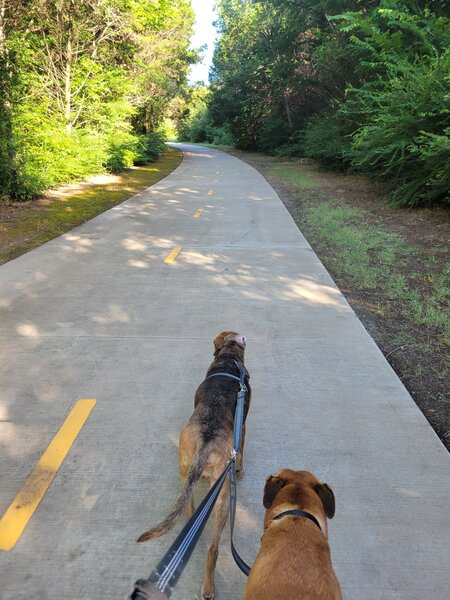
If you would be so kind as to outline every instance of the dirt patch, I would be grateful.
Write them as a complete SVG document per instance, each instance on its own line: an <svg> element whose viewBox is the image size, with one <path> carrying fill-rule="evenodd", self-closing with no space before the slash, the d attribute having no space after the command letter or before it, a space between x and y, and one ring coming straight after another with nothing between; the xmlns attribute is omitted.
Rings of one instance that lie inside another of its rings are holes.
<svg viewBox="0 0 450 600"><path fill-rule="evenodd" d="M318 234L308 218L308 212L313 204L331 200L356 209L368 227L375 227L400 237L410 249L395 266L395 276L407 285L413 286L415 295L423 299L433 296L434 307L439 311L448 310L448 262L450 254L450 214L444 209L390 209L383 200L383 189L365 178L332 172L322 172L313 163L299 164L299 174L314 183L309 187L289 182L285 177L277 176L275 167L283 162L271 157L232 151L235 155L255 167L273 186L298 225L362 322L373 338L445 446L450 451L450 399L448 395L448 377L449 339L442 327L419 323L426 315L412 316L413 311L419 312L411 295L393 297L386 288L364 289L355 284L354 278L340 271L335 247ZM436 292L438 280L441 287Z"/></svg>

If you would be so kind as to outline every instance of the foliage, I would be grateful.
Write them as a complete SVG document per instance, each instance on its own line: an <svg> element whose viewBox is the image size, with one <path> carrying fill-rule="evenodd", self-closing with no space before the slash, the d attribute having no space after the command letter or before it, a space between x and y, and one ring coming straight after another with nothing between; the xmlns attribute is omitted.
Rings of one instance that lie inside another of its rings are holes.
<svg viewBox="0 0 450 600"><path fill-rule="evenodd" d="M196 59L196 53L189 51L189 38L192 32L193 14L189 0L76 0L0 0L0 165L0 194L5 198L25 199L34 197L49 187L102 171L117 172L133 164L143 164L157 158L164 148L161 126L171 109L171 103L185 88L188 65Z"/></svg>
<svg viewBox="0 0 450 600"><path fill-rule="evenodd" d="M387 182L392 190L389 197L392 204L409 206L444 202L450 183L449 96L449 62L450 22L444 2L420 0L289 0L220 0L218 27L221 34L215 53L208 109L203 115L203 123L230 128L238 148L260 150L284 156L310 156L331 168L354 169Z"/></svg>
<svg viewBox="0 0 450 600"><path fill-rule="evenodd" d="M428 58L417 63L401 62L391 70L389 79L370 91L367 86L355 91L353 103L358 105L358 110L372 115L363 126L355 132L351 146L345 154L355 168L371 175L382 177L396 186L390 197L391 202L396 205L409 205L428 204L448 198L450 175L450 97L449 93L450 51L439 58Z"/></svg>

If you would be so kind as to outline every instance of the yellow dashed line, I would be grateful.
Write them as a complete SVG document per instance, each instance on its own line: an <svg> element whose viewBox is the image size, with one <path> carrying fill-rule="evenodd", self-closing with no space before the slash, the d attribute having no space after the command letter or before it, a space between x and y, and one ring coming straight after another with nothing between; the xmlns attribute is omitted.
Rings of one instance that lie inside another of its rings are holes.
<svg viewBox="0 0 450 600"><path fill-rule="evenodd" d="M167 257L165 258L164 262L168 264L170 264L174 262L181 250L181 247L174 247Z"/></svg>
<svg viewBox="0 0 450 600"><path fill-rule="evenodd" d="M202 208L200 209L199 209L195 212L194 217L194 218L198 218L202 213L204 209Z"/></svg>
<svg viewBox="0 0 450 600"><path fill-rule="evenodd" d="M213 195L214 191L212 189L208 191L208 196L209 196Z"/></svg>
<svg viewBox="0 0 450 600"><path fill-rule="evenodd" d="M27 479L19 492L3 516L0 522L0 550L11 550L15 545L40 502L44 496L72 445L96 403L96 399L82 399L77 402L59 430Z"/></svg>

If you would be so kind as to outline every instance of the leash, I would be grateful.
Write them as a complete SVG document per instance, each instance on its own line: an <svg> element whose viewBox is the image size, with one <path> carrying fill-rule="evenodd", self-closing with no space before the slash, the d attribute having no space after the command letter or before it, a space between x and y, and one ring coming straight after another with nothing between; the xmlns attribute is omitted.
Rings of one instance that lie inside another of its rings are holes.
<svg viewBox="0 0 450 600"><path fill-rule="evenodd" d="M214 373L205 378L207 379L217 376L225 376L239 381L240 387L236 401L233 436L233 448L230 457L224 470L196 510L191 518L177 537L157 566L152 572L147 580L142 579L137 581L130 600L164 600L170 597L197 543L228 474L230 472L230 518L231 546L232 554L237 564L244 574L248 575L250 568L239 555L233 543L233 536L237 497L236 484L235 461L241 446L245 399L248 392L245 382L246 374L238 361L234 361L239 370L239 377L225 372Z"/></svg>

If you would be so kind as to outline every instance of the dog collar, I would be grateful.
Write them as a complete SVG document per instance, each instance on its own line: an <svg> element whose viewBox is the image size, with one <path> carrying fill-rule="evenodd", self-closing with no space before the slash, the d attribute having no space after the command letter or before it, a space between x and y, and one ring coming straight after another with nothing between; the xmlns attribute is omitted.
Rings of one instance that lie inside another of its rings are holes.
<svg viewBox="0 0 450 600"><path fill-rule="evenodd" d="M322 532L322 529L317 519L311 514L307 512L300 509L294 509L292 510L288 510L281 513L276 516L272 519L273 521L282 519L286 516L300 516L305 518L313 522Z"/></svg>

